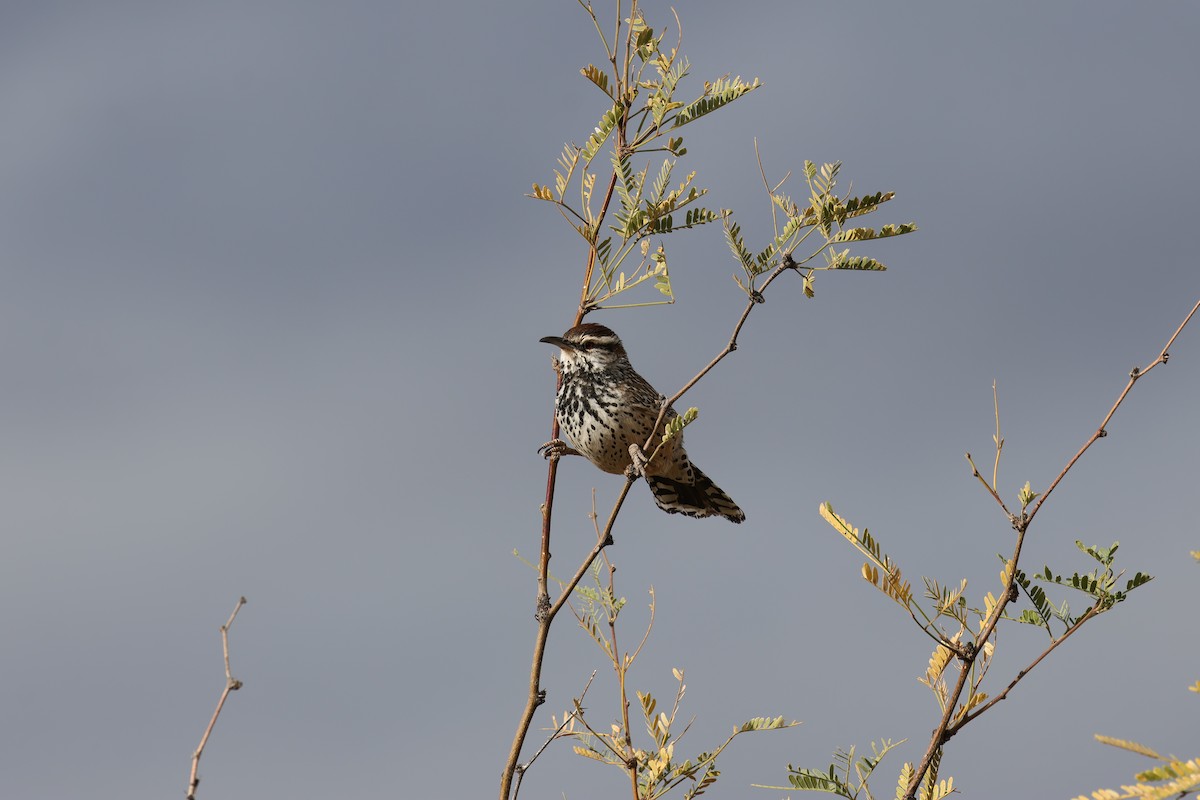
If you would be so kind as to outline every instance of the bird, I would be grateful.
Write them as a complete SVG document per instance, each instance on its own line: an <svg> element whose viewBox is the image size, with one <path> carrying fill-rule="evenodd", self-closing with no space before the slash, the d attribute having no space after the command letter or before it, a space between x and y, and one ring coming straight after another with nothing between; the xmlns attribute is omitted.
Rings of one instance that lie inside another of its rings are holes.
<svg viewBox="0 0 1200 800"><path fill-rule="evenodd" d="M739 524L746 518L741 508L703 472L691 462L683 446L682 431L665 444L648 462L639 448L649 439L665 399L633 368L621 340L610 328L596 323L583 323L568 330L561 336L544 336L540 341L560 348L555 367L560 376L554 412L561 429L566 433L574 447L556 438L538 449L547 458L580 454L605 473L620 474L631 468L645 477L657 506L667 513L679 513L698 518L720 516ZM672 407L668 409L663 422L678 416ZM663 429L662 425L654 434L657 440Z"/></svg>

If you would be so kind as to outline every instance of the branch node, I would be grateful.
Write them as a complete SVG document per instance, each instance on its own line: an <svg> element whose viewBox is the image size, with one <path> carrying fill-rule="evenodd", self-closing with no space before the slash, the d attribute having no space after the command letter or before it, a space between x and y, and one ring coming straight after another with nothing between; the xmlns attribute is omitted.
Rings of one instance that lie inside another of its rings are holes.
<svg viewBox="0 0 1200 800"><path fill-rule="evenodd" d="M750 298L753 302L757 304L761 304L765 303L765 296L759 290L755 289L750 291Z"/></svg>
<svg viewBox="0 0 1200 800"><path fill-rule="evenodd" d="M547 698L547 691L544 689L539 689L536 696L535 706L539 706L545 703Z"/></svg>
<svg viewBox="0 0 1200 800"><path fill-rule="evenodd" d="M537 598L534 618L539 624L543 622L550 611L551 605L548 593L544 592L540 592Z"/></svg>
<svg viewBox="0 0 1200 800"><path fill-rule="evenodd" d="M1169 353L1165 351L1164 351L1161 356L1161 363L1166 364L1169 358Z"/></svg>
<svg viewBox="0 0 1200 800"><path fill-rule="evenodd" d="M1136 380L1140 375L1140 369L1136 366L1131 369L1129 373L1131 380Z"/></svg>
<svg viewBox="0 0 1200 800"><path fill-rule="evenodd" d="M1102 428L1097 431L1097 438L1104 438L1108 436L1106 429Z"/></svg>
<svg viewBox="0 0 1200 800"><path fill-rule="evenodd" d="M798 269L798 265L793 258L790 252L784 252L781 263L785 269Z"/></svg>

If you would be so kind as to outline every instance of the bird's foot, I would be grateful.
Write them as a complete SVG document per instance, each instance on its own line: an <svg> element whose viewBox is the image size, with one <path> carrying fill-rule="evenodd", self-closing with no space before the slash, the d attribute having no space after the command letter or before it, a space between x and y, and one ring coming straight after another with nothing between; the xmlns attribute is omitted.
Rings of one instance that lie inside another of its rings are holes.
<svg viewBox="0 0 1200 800"><path fill-rule="evenodd" d="M639 445L635 443L630 445L628 449L632 461L625 471L626 476L631 479L645 476L645 468L649 460Z"/></svg>
<svg viewBox="0 0 1200 800"><path fill-rule="evenodd" d="M537 452L546 459L556 460L565 455L581 455L578 451L570 447L563 441L559 439L553 439L539 447Z"/></svg>

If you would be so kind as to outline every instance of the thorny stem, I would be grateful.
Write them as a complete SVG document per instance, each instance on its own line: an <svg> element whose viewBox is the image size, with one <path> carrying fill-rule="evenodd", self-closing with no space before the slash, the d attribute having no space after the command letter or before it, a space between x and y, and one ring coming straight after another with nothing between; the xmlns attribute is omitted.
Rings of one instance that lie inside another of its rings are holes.
<svg viewBox="0 0 1200 800"><path fill-rule="evenodd" d="M222 639L226 684L220 696L215 710L195 752L192 759L187 792L186 796L187 800L195 800L196 792L199 783L198 768L201 757L225 702L231 692L240 689L243 685L241 681L233 678L231 673L229 652L228 633L238 613L247 602L244 596L239 598L232 613L226 623L220 627Z"/></svg>
<svg viewBox="0 0 1200 800"><path fill-rule="evenodd" d="M1125 387L1096 431L1070 460L1031 509L1017 517L1010 513L996 492L979 473L969 455L973 473L989 491L1009 518L1018 533L1013 554L1009 562L1008 577L1003 595L997 601L976 640L977 645L960 654L960 673L954 689L949 696L939 723L932 735L927 749L907 788L905 800L913 800L938 749L967 724L1005 697L1023 677L1086 622L1099 614L1099 606L1094 606L1018 675L1001 693L971 713L964 712L962 718L951 724L973 663L992 635L1007 606L1012 600L1019 560L1029 525L1050 494L1084 453L1100 438L1106 435L1106 426L1132 389L1137 380L1159 364L1166 363L1171 346L1200 307L1199 300L1174 332L1157 357L1144 369L1134 368Z"/></svg>

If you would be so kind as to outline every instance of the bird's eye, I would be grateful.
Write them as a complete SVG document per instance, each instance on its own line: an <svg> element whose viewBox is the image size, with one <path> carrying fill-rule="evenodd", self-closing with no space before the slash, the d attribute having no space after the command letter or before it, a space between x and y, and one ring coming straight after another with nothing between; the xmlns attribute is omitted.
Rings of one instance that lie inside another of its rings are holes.
<svg viewBox="0 0 1200 800"><path fill-rule="evenodd" d="M588 340L589 341L584 341L579 344L580 348L586 350L593 349L595 345L595 342Z"/></svg>

